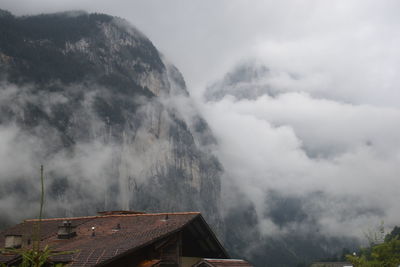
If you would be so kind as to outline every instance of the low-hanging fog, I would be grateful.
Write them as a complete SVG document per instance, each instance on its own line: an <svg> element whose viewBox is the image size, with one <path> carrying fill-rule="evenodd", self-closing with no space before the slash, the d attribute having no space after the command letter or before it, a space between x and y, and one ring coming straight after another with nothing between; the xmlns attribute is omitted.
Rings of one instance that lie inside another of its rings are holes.
<svg viewBox="0 0 400 267"><path fill-rule="evenodd" d="M216 153L224 168L223 193L226 207L234 207L239 199L232 199L230 192L233 186L254 204L260 220L260 229L267 234L274 234L298 228L317 226L328 235L349 235L362 236L363 232L383 221L389 227L400 223L398 211L400 178L400 69L399 2L394 0L380 1L359 0L349 1L242 1L238 0L210 1L112 1L47 1L1 0L1 7L19 15L80 9L107 13L125 18L144 32L163 53L180 69L188 84L188 89L209 125L218 142ZM308 219L300 219L278 226L271 215L278 204L271 195L292 199L296 212L301 211ZM6 159L10 153L21 153L20 163L1 161L5 166L17 166L31 161L25 147L19 147L17 141L12 152L7 152L4 148L14 141L14 127L0 128L0 157ZM238 75L241 65L247 77L231 77ZM94 161L102 162L105 157Z"/></svg>

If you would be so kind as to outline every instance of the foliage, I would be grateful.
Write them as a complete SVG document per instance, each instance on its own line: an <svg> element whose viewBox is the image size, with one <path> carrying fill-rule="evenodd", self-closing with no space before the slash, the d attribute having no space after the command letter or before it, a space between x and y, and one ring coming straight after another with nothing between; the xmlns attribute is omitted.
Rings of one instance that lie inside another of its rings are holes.
<svg viewBox="0 0 400 267"><path fill-rule="evenodd" d="M400 241L398 233L400 229L396 226L391 233L386 236L384 242L377 244L372 243L370 247L361 249L358 255L347 255L347 260L351 262L355 267L396 267L400 265Z"/></svg>
<svg viewBox="0 0 400 267"><path fill-rule="evenodd" d="M395 226L393 230L392 229L391 233L387 234L385 237L385 241L389 241L394 239L398 239L400 236L400 227L396 226Z"/></svg>
<svg viewBox="0 0 400 267"><path fill-rule="evenodd" d="M22 262L18 265L14 267L40 267L49 264L49 258L58 255L72 254L73 252L66 251L68 252L55 252L51 250L47 245L43 250L27 249L29 250L15 249L10 249L2 250L5 252L19 254L22 258ZM51 266L59 267L64 266L63 264L55 264ZM2 264L1 263L1 267L5 267L8 265Z"/></svg>

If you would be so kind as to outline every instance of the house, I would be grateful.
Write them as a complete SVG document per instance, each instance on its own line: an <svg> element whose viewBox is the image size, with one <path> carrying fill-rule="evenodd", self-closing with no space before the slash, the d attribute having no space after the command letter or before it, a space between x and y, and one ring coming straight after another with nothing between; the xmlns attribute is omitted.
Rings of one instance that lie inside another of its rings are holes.
<svg viewBox="0 0 400 267"><path fill-rule="evenodd" d="M193 212L148 214L129 211L114 211L112 212L101 212L97 216L44 219L40 222L40 234L41 246L49 246L55 252L71 251L74 253L54 256L50 259L54 263L63 263L69 266L136 266L140 267L163 266L185 267L222 266L252 266L244 260L230 260L228 254L199 212ZM35 234L34 229L38 224L38 220L32 219L23 222L0 233L0 248L31 248ZM0 253L0 262L9 265L17 264L22 258L17 255L8 253Z"/></svg>

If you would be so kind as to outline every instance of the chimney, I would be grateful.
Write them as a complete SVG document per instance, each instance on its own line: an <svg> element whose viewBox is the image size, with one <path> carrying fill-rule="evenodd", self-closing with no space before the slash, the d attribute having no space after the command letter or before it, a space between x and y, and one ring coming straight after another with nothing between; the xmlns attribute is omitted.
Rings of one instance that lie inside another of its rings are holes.
<svg viewBox="0 0 400 267"><path fill-rule="evenodd" d="M22 235L6 235L5 238L5 248L21 248L22 244Z"/></svg>
<svg viewBox="0 0 400 267"><path fill-rule="evenodd" d="M61 239L69 239L77 235L75 230L76 226L72 226L71 221L63 221L63 222L58 228L58 238Z"/></svg>

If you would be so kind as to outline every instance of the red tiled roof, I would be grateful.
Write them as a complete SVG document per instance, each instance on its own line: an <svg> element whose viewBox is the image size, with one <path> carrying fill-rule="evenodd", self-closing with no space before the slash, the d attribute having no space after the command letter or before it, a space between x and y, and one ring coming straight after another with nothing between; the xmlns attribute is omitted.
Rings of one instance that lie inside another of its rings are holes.
<svg viewBox="0 0 400 267"><path fill-rule="evenodd" d="M145 214L145 212L135 211L123 210L119 210L117 211L105 211L97 212L97 214L102 215L119 215L136 214Z"/></svg>
<svg viewBox="0 0 400 267"><path fill-rule="evenodd" d="M12 254L4 254L0 253L0 263L8 262L15 258L16 258L16 256Z"/></svg>
<svg viewBox="0 0 400 267"><path fill-rule="evenodd" d="M209 266L216 267L253 267L247 261L236 259L205 259L201 262L203 263L207 263Z"/></svg>
<svg viewBox="0 0 400 267"><path fill-rule="evenodd" d="M79 251L71 255L58 255L53 258L54 261L72 262L71 266L92 266L100 263L122 254L142 247L177 231L181 229L201 213L195 212L188 212L186 213L173 213L110 215L86 217L46 219L42 220L41 225L41 237L43 246L49 245L53 251ZM34 225L38 220L26 220L26 221L0 233L0 247L4 245L4 236L8 234L16 234L26 236L31 236ZM76 226L76 230L77 236L66 240L61 240L57 238L57 234L58 226L65 220L71 221L73 226ZM92 227L95 227L95 236L92 236ZM165 221L167 214L169 218ZM120 228L116 229L119 223Z"/></svg>

